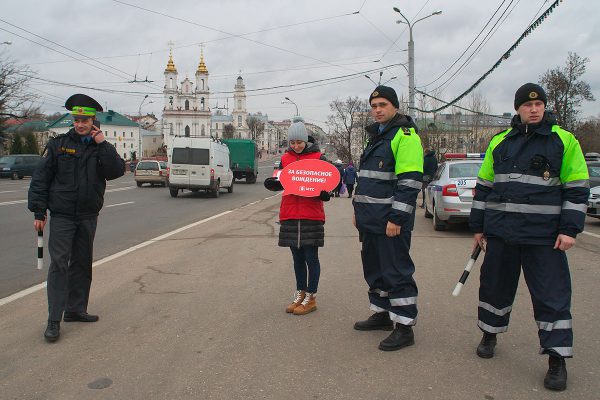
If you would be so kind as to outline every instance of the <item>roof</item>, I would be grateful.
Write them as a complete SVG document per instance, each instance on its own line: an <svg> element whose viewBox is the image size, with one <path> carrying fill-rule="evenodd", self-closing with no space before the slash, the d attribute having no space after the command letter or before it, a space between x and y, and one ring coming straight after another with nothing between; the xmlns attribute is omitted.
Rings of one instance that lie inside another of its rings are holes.
<svg viewBox="0 0 600 400"><path fill-rule="evenodd" d="M157 131L152 131L141 128L140 129L140 133L143 137L158 136L162 136L162 133Z"/></svg>
<svg viewBox="0 0 600 400"><path fill-rule="evenodd" d="M126 126L139 127L139 124L120 114L112 110L107 111L109 112L99 112L96 114L96 118L100 123L101 125L118 126ZM55 121L50 124L47 128L50 129L54 128L69 127L73 125L73 118L70 113L66 113Z"/></svg>
<svg viewBox="0 0 600 400"><path fill-rule="evenodd" d="M214 122L231 122L233 121L233 117L230 115L212 115L211 117L211 121Z"/></svg>
<svg viewBox="0 0 600 400"><path fill-rule="evenodd" d="M46 131L50 123L46 121L30 121L17 125L13 125L6 129L6 132L21 132L26 130L30 130L34 132L42 132Z"/></svg>

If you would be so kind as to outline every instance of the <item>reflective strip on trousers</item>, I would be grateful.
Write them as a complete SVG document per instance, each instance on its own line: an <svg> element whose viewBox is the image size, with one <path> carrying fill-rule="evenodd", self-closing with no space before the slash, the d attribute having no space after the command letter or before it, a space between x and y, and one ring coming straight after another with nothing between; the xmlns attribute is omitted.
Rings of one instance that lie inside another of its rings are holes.
<svg viewBox="0 0 600 400"><path fill-rule="evenodd" d="M414 207L408 204L396 201L395 200L392 204L392 208L396 210L403 211L411 214L414 209Z"/></svg>
<svg viewBox="0 0 600 400"><path fill-rule="evenodd" d="M388 312L388 310L382 308L375 305L371 303L370 304L370 310L371 310L378 313L383 312Z"/></svg>
<svg viewBox="0 0 600 400"><path fill-rule="evenodd" d="M557 353L563 357L572 357L573 355L573 348L571 347L552 347L550 348L540 348L539 353L540 354L544 354L545 351L552 350Z"/></svg>
<svg viewBox="0 0 600 400"><path fill-rule="evenodd" d="M416 304L417 297L415 295L414 297L400 298L390 298L390 302L391 306L403 306L412 305Z"/></svg>
<svg viewBox="0 0 600 400"><path fill-rule="evenodd" d="M415 325L416 323L416 319L414 319L406 317L396 314L392 312L389 312L390 318L393 322L395 322L399 323L403 325L408 325L406 326Z"/></svg>
<svg viewBox="0 0 600 400"><path fill-rule="evenodd" d="M478 201L474 201L476 200L472 201L472 208L474 209L485 210L486 204L486 202Z"/></svg>
<svg viewBox="0 0 600 400"><path fill-rule="evenodd" d="M388 172L369 170L362 170L362 168L359 172L359 177L363 178L367 178L385 180L396 180L397 178L395 172Z"/></svg>
<svg viewBox="0 0 600 400"><path fill-rule="evenodd" d="M554 322L536 321L538 328L538 329L551 332L552 331L556 329L572 329L572 320L558 320Z"/></svg>
<svg viewBox="0 0 600 400"><path fill-rule="evenodd" d="M499 316L503 316L511 312L512 308L512 306L508 306L504 308L500 309L494 307L488 303L487 303L480 301L478 306L494 314Z"/></svg>
<svg viewBox="0 0 600 400"><path fill-rule="evenodd" d="M565 188L572 188L581 187L588 188L590 187L589 180L576 180L568 182L567 182L562 185L564 189Z"/></svg>
<svg viewBox="0 0 600 400"><path fill-rule="evenodd" d="M478 177L477 179L477 183L483 186L492 188L493 186L493 182L491 181L486 180Z"/></svg>
<svg viewBox="0 0 600 400"><path fill-rule="evenodd" d="M554 215L559 215L562 209L560 206L540 205L525 204L513 203L505 203L487 202L486 209L499 211L519 213L545 214Z"/></svg>
<svg viewBox="0 0 600 400"><path fill-rule="evenodd" d="M495 184L496 183L519 182L520 183L536 185L547 186L557 186L561 185L560 179L556 177L545 179L542 177L531 175L511 173L509 174L499 174L495 175L494 180Z"/></svg>
<svg viewBox="0 0 600 400"><path fill-rule="evenodd" d="M573 203L568 201L564 201L566 202L563 202L562 209L564 210L568 210L579 211L583 213L586 213L588 208L586 203L580 204Z"/></svg>
<svg viewBox="0 0 600 400"><path fill-rule="evenodd" d="M421 189L422 187L422 182L410 179L404 179L397 182L398 186L405 186L410 187L416 189Z"/></svg>
<svg viewBox="0 0 600 400"><path fill-rule="evenodd" d="M379 296L384 298L387 297L388 297L388 292L380 289L371 289L370 288L369 293L376 294L380 295Z"/></svg>
<svg viewBox="0 0 600 400"><path fill-rule="evenodd" d="M488 333L502 333L507 331L508 330L508 326L496 327L489 325L485 323L480 320L478 320L478 327L482 329L484 331Z"/></svg>
<svg viewBox="0 0 600 400"><path fill-rule="evenodd" d="M384 198L377 198L364 195L355 195L354 198L354 202L362 203L381 204L392 204L394 201L394 197Z"/></svg>

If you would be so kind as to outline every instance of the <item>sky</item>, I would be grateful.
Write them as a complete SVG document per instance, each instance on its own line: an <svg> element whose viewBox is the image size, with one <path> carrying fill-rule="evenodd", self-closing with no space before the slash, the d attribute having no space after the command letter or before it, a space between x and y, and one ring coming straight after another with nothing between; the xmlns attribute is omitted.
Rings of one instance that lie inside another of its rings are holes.
<svg viewBox="0 0 600 400"><path fill-rule="evenodd" d="M13 42L0 45L1 55L29 68L37 79L29 81L29 89L38 96L38 103L46 113L62 112L65 99L73 93L87 93L109 108L124 114L153 113L160 118L164 104L164 72L171 48L180 83L187 76L193 80L202 50L209 73L210 105L213 110L232 105L233 87L240 73L246 86L248 111L266 113L271 120L283 120L296 114L295 106L283 100L287 97L296 104L300 115L325 129L331 100L357 96L366 100L377 82L386 82L408 101L408 73L402 65L408 63L408 25L396 23L403 17L392 9L396 6L413 25L415 56L415 80L417 89L431 93L446 101L451 101L468 89L497 62L522 34L555 1L443 0L305 0L216 1L98 0L63 1L20 0L4 2L0 16L0 42ZM583 103L582 116L600 116L600 1L563 0L476 89L490 105L492 114L512 113L515 90L525 82L538 82L541 75L549 69L564 66L570 51L589 59L583 79L588 82L597 101ZM443 12L416 22L438 10ZM472 53L469 64L458 70Z"/></svg>

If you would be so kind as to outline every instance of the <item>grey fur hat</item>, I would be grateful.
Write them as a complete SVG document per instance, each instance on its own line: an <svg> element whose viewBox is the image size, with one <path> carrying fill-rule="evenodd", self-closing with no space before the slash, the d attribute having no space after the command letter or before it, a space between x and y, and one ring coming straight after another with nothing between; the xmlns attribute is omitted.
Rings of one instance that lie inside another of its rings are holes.
<svg viewBox="0 0 600 400"><path fill-rule="evenodd" d="M308 142L308 133L305 126L303 118L297 116L292 119L292 123L288 130L288 142L294 140L298 140Z"/></svg>

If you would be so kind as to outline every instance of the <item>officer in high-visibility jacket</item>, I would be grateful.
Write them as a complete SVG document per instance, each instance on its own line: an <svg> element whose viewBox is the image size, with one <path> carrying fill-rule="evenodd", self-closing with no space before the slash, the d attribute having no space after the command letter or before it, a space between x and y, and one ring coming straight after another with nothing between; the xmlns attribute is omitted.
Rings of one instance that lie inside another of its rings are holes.
<svg viewBox="0 0 600 400"><path fill-rule="evenodd" d="M414 335L412 329L417 317L417 286L413 278L415 267L409 253L414 219L416 200L421 188L423 171L423 151L420 139L416 132L416 126L410 117L398 113L399 103L395 92L391 87L379 86L370 95L371 114L376 123L366 128L369 138L368 143L361 156L357 187L353 200L355 225L359 231L362 244L362 260L364 276L369 288L370 309L376 312L365 321L356 322L354 328L358 330L392 330L391 334L379 344L379 350L392 351L414 344Z"/></svg>
<svg viewBox="0 0 600 400"><path fill-rule="evenodd" d="M570 310L571 290L570 275L565 251L575 244L576 235L583 230L589 192L588 170L579 143L571 133L558 126L552 114L545 111L548 96L539 85L528 83L516 90L514 105L517 114L513 119L510 128L495 135L491 140L477 179L476 190L470 217L470 226L474 233L474 244L487 251L481 268L478 313L478 325L484 334L476 352L479 357L493 358L497 334L507 330L521 268L531 295L541 348L540 353L549 355L549 368L544 380L545 387L554 390L565 390L567 380L565 359L573 356L572 320Z"/></svg>

